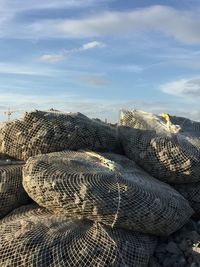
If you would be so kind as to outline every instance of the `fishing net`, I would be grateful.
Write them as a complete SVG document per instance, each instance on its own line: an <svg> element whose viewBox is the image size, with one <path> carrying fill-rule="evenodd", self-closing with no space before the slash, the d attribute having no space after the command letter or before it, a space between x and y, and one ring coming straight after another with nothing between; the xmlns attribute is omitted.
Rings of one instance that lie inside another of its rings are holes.
<svg viewBox="0 0 200 267"><path fill-rule="evenodd" d="M156 243L156 238L135 232L132 232L121 229L114 229L106 227L96 222L70 219L65 216L51 213L43 208L32 206L20 208L9 216L0 222L0 266L7 267L86 267L130 267L134 266L141 267L146 267L150 257L153 253Z"/></svg>
<svg viewBox="0 0 200 267"><path fill-rule="evenodd" d="M199 218L200 218L200 182L196 182L198 183L184 184L173 185L176 190L181 194L188 200L190 205L193 209L195 212L194 217Z"/></svg>
<svg viewBox="0 0 200 267"><path fill-rule="evenodd" d="M21 162L14 162L9 159L5 160L0 159L0 218L4 217L5 215L14 209L24 204L27 204L30 200L22 185L22 171L23 163Z"/></svg>
<svg viewBox="0 0 200 267"><path fill-rule="evenodd" d="M155 179L142 170L132 161L123 156L110 154L100 154L92 152L83 152L66 151L37 156L29 159L26 164L23 173L23 184L25 189L31 198L40 205L49 209L74 218L85 218L98 221L110 226L120 227L157 235L167 235L175 231L183 225L189 218L193 212L188 203L180 194L168 185L161 182Z"/></svg>
<svg viewBox="0 0 200 267"><path fill-rule="evenodd" d="M30 156L57 151L61 151L65 149L70 149L74 150L86 148L97 151L118 151L119 147L117 137L117 130L103 123L92 120L80 113L62 113L56 112L34 111L32 112L26 113L22 119L6 123L0 130L0 148L1 152L18 159L23 160L27 160Z"/></svg>
<svg viewBox="0 0 200 267"><path fill-rule="evenodd" d="M191 126L189 131L180 125L176 125L169 121L165 121L163 117L139 111L123 111L120 117L118 130L121 142L125 153L129 158L134 160L148 172L157 178L166 182L177 184L182 183L188 183L200 181L200 134L198 135L198 131L193 131Z"/></svg>

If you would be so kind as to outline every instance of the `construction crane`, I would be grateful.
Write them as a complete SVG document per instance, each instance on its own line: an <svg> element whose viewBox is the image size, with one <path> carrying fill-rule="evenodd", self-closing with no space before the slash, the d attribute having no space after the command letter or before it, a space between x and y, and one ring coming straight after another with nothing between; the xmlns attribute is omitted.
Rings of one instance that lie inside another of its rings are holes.
<svg viewBox="0 0 200 267"><path fill-rule="evenodd" d="M4 115L7 116L7 121L10 121L12 114L18 112L25 112L22 110L12 110L9 108L8 110L3 112Z"/></svg>

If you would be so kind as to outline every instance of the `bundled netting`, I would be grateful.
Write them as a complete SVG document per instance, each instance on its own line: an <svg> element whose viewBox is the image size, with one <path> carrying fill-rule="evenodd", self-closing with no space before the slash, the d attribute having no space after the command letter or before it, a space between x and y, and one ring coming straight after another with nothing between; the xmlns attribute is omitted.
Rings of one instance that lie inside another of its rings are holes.
<svg viewBox="0 0 200 267"><path fill-rule="evenodd" d="M196 147L200 147L200 122L194 121L187 118L174 116L170 116L170 121L175 125L179 125L181 130L181 134L185 136L189 142L193 144Z"/></svg>
<svg viewBox="0 0 200 267"><path fill-rule="evenodd" d="M197 218L200 218L200 182L196 182L198 183L184 184L174 185L174 188L181 194L189 201L190 205L193 209L195 212L194 216Z"/></svg>
<svg viewBox="0 0 200 267"><path fill-rule="evenodd" d="M110 154L101 154L90 152L81 152L65 151L36 156L28 160L24 168L23 175L23 183L24 187L31 198L40 205L49 209L71 217L85 218L98 221L113 227L115 226L147 233L159 235L167 235L179 229L189 218L193 212L188 203L180 194L168 185L161 182L155 179L142 170L132 161L123 156Z"/></svg>
<svg viewBox="0 0 200 267"><path fill-rule="evenodd" d="M131 267L135 266L140 267L146 267L150 257L153 253L157 240L153 237L135 232L126 231L122 229L116 229L108 228L96 222L80 220L74 220L62 215L54 214L42 208L34 206L27 206L20 209L11 214L0 222L0 266L7 267L86 267Z"/></svg>
<svg viewBox="0 0 200 267"><path fill-rule="evenodd" d="M1 218L14 209L20 206L29 202L30 200L22 185L22 172L23 162L14 162L9 159L5 160L0 159L0 218Z"/></svg>
<svg viewBox="0 0 200 267"><path fill-rule="evenodd" d="M182 130L186 132L190 132L193 136L194 135L200 136L200 122L194 121L184 117L170 116L170 118L171 122L175 125L180 125Z"/></svg>
<svg viewBox="0 0 200 267"><path fill-rule="evenodd" d="M118 151L119 147L117 137L117 130L103 123L92 120L80 113L64 113L54 112L34 111L32 112L26 113L22 119L6 123L0 130L0 151L3 153L21 160L27 160L30 156L57 151L61 151L65 149L70 149L74 150L86 148L97 151Z"/></svg>
<svg viewBox="0 0 200 267"><path fill-rule="evenodd" d="M176 125L171 122L169 117L166 118L139 111L123 111L121 114L118 127L120 139L125 153L129 158L134 160L148 172L157 178L166 182L177 184L182 183L188 183L200 181L200 131L194 130L190 126L190 131L184 127L182 131L182 124ZM191 122L191 125L198 125L198 123L195 124ZM194 129L199 127L194 126Z"/></svg>

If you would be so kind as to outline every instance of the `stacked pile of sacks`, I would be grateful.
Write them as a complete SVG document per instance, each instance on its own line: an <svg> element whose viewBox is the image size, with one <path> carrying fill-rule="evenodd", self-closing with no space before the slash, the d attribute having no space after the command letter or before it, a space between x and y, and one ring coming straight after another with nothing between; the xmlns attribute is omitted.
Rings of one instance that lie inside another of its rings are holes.
<svg viewBox="0 0 200 267"><path fill-rule="evenodd" d="M1 154L0 181L0 267L30 267L58 267L62 266L77 267L96 266L101 267L150 266L159 236L167 237L184 226L197 208L193 203L194 199L185 199L190 193L185 192L183 183L198 182L198 131L192 136L186 131L180 134L180 129L173 124L167 125L156 117L156 126L149 114L146 118L135 116L135 112L122 112L118 128L113 128L101 122L90 119L80 113L72 114L65 114L53 112L34 111L26 114L22 119L2 124L0 131L0 150ZM147 124L151 119L153 124ZM132 123L138 119L138 123Z"/></svg>
<svg viewBox="0 0 200 267"><path fill-rule="evenodd" d="M186 118L171 116L167 114L162 114L159 116L141 111L135 110L131 111L122 111L119 121L119 134L123 147L124 151L128 158L133 160L151 175L164 182L170 185L186 198L194 211L192 224L194 226L191 231L191 222L181 230L167 238L159 240L152 266L166 266L195 267L200 266L200 200L200 123L192 121Z"/></svg>

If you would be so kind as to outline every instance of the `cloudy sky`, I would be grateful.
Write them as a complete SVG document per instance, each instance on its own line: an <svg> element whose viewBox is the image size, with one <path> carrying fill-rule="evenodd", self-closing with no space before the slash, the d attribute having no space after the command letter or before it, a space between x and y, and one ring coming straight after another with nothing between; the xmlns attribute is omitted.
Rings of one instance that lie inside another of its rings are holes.
<svg viewBox="0 0 200 267"><path fill-rule="evenodd" d="M80 111L92 117L108 118L108 120L116 120L121 108L138 108L158 113L165 111L174 114L187 116L200 121L200 0L81 0L0 0L0 119L5 118L3 112L9 109L21 112L25 110L54 108L64 111Z"/></svg>

